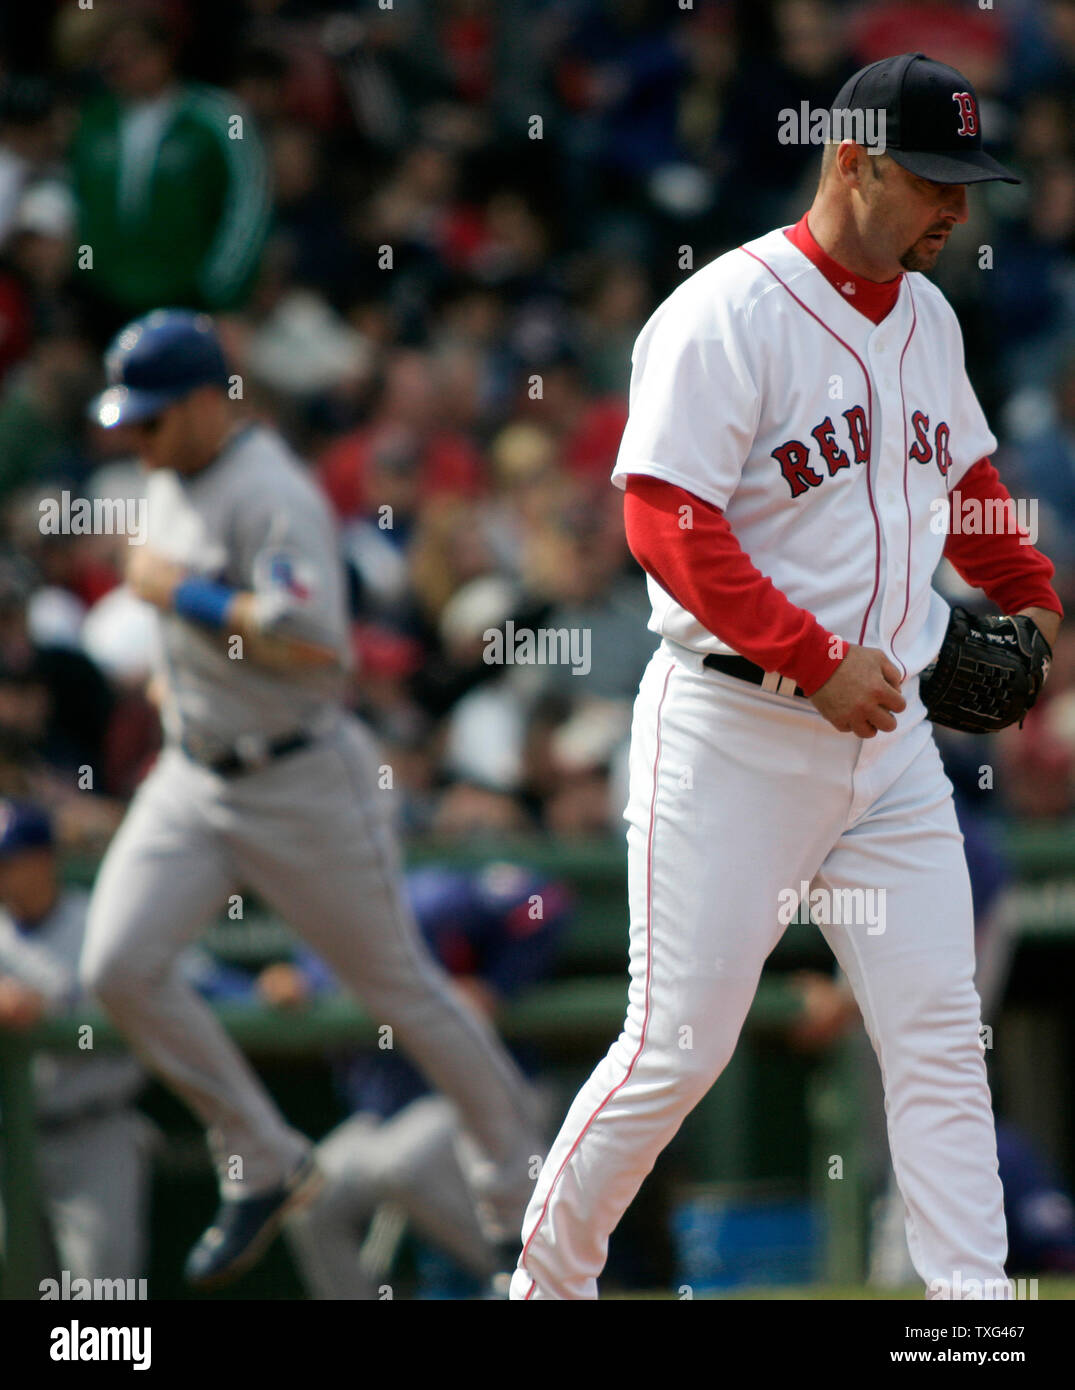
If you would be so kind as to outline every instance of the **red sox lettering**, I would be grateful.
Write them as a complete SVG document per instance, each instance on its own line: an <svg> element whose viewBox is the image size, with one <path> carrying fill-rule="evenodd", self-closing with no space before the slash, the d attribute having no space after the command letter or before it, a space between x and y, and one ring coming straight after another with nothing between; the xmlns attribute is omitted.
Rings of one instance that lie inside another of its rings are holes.
<svg viewBox="0 0 1075 1390"><path fill-rule="evenodd" d="M870 455L870 436L864 406L855 405L841 413L845 424L839 431L850 447L850 453L840 445L832 416L828 415L808 432L831 478L843 470L868 462ZM826 476L812 465L813 447L794 437L770 451L789 487L791 498L801 497L808 489L820 486ZM947 475L951 462L949 425L944 420L937 422L930 440L930 416L915 408L910 416L913 441L907 457L921 464L935 463L942 476Z"/></svg>
<svg viewBox="0 0 1075 1390"><path fill-rule="evenodd" d="M947 476L951 463L951 455L949 447L950 429L946 422L941 421L935 426L933 446L929 443L928 434L930 423L929 415L919 410L914 410L911 415L911 422L915 437L915 441L909 453L910 458L922 464L928 464L934 457L941 476Z"/></svg>

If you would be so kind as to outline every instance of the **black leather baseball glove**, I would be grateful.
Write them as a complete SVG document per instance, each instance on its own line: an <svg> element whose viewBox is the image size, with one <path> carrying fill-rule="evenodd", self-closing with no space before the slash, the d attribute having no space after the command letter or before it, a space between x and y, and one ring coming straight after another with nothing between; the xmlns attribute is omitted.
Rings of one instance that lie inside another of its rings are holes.
<svg viewBox="0 0 1075 1390"><path fill-rule="evenodd" d="M996 731L1018 722L1021 728L1026 713L1034 704L1048 674L1053 651L1032 619L1026 616L977 617L961 607L954 607L937 659L921 673L920 694L932 722L956 730L979 733Z"/></svg>

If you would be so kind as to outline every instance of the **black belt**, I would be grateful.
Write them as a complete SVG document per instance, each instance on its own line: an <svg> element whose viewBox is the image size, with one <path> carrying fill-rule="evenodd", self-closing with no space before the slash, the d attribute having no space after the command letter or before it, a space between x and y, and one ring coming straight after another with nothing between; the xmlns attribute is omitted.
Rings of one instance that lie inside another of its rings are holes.
<svg viewBox="0 0 1075 1390"><path fill-rule="evenodd" d="M704 659L703 665L759 686L763 683L766 673L763 668L740 656L724 656L710 653ZM794 690L794 696L805 698L805 692L797 685Z"/></svg>
<svg viewBox="0 0 1075 1390"><path fill-rule="evenodd" d="M197 756L184 741L183 747L188 756L218 775L229 777L256 770L287 754L298 751L311 745L314 739L310 733L298 732L261 743L245 755L236 749L214 760L203 759Z"/></svg>

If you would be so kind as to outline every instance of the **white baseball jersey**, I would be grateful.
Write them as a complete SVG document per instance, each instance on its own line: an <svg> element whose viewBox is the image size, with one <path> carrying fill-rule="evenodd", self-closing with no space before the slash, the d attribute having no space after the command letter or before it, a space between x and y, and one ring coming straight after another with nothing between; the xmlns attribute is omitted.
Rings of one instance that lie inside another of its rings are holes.
<svg viewBox="0 0 1075 1390"><path fill-rule="evenodd" d="M620 486L631 472L662 478L721 508L744 550L792 603L811 612L824 627L850 642L882 649L908 678L919 672L937 655L949 610L930 584L946 544L948 495L972 465L997 447L965 371L961 329L941 291L919 273L904 274L895 308L876 326L836 289L779 228L718 258L685 281L652 315L635 344L628 420L612 479ZM652 630L698 652L733 652L649 576Z"/></svg>

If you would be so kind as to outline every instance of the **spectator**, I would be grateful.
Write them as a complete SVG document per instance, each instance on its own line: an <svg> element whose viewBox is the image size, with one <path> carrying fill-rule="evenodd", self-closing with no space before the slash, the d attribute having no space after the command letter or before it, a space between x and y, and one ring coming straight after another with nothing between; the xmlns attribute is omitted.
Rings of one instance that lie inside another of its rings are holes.
<svg viewBox="0 0 1075 1390"><path fill-rule="evenodd" d="M7 242L3 268L0 272L0 287L10 286L10 291L0 290L8 304L7 293L15 295L20 315L9 325L0 344L0 377L12 363L24 357L34 335L56 335L70 315L66 310L70 297L76 209L69 188L58 180L44 180L30 185L22 195Z"/></svg>
<svg viewBox="0 0 1075 1390"><path fill-rule="evenodd" d="M59 155L58 125L53 94L45 79L9 74L0 81L0 248L4 245L12 229L22 196L31 183L49 173Z"/></svg>
<svg viewBox="0 0 1075 1390"><path fill-rule="evenodd" d="M1071 520L1075 515L1075 350L1069 349L1067 357L1054 373L1050 391L1046 394L1035 388L1032 399L1028 391L1022 403L1024 408L1012 425L1019 427L1019 436L1008 450L1008 462L1021 495L1029 499L1036 499L1045 512L1042 522L1042 543L1060 570L1075 568L1075 536L1072 532Z"/></svg>
<svg viewBox="0 0 1075 1390"><path fill-rule="evenodd" d="M10 373L0 389L0 504L20 488L55 480L75 481L87 472L85 407L96 386L96 363L91 347L76 328L57 326L57 331L41 337L24 363Z"/></svg>
<svg viewBox="0 0 1075 1390"><path fill-rule="evenodd" d="M25 565L9 560L0 563L0 730L66 780L71 791L102 791L101 775L112 696L103 676L86 656L71 648L39 646L31 637L27 623L27 603L34 583Z"/></svg>
<svg viewBox="0 0 1075 1390"><path fill-rule="evenodd" d="M92 269L85 269L82 280L104 336L139 314L164 304L218 310L239 308L250 295L269 221L269 193L264 154L253 122L231 93L181 80L177 73L174 38L153 11L123 10L104 29L98 67L108 89L85 102L71 154L73 180L80 211L79 243L93 251Z"/></svg>
<svg viewBox="0 0 1075 1390"><path fill-rule="evenodd" d="M619 392L596 397L588 393L576 352L564 348L536 374L541 393L534 393L530 382L520 396L516 417L551 432L556 440L566 469L581 480L604 484L611 473L627 416L626 396Z"/></svg>
<svg viewBox="0 0 1075 1390"><path fill-rule="evenodd" d="M394 468L396 459L412 458L415 472L415 495L428 500L439 494L473 495L481 486L482 462L471 440L441 426L443 398L435 367L428 355L417 351L399 352L388 365L380 401L369 424L348 435L327 450L319 465L321 483L342 519L374 515L383 501L369 475L379 467Z"/></svg>
<svg viewBox="0 0 1075 1390"><path fill-rule="evenodd" d="M1062 630L1056 642L1050 678L1020 731L1013 727L996 736L997 777L1006 809L1018 817L1033 820L1053 820L1071 814L1075 807L1075 639L1070 632Z"/></svg>
<svg viewBox="0 0 1075 1390"><path fill-rule="evenodd" d="M1075 337L1075 286L1069 269L1075 244L1075 161L1055 159L1038 164L1031 177L1025 213L1001 227L992 273L985 278L985 299L994 320L1005 324L1000 350L1000 368L1011 391L1048 379L1059 368Z"/></svg>

